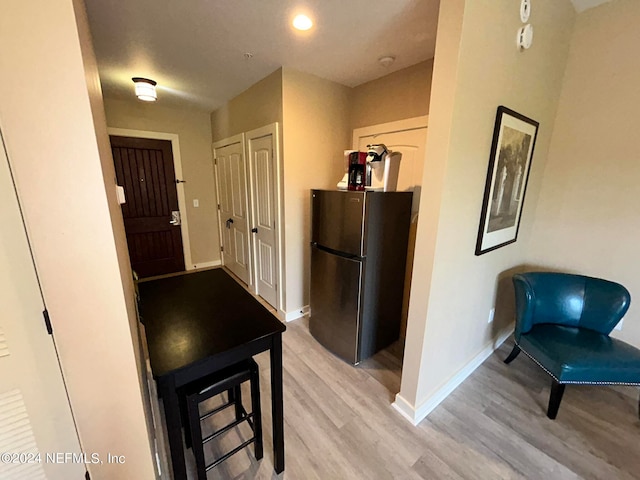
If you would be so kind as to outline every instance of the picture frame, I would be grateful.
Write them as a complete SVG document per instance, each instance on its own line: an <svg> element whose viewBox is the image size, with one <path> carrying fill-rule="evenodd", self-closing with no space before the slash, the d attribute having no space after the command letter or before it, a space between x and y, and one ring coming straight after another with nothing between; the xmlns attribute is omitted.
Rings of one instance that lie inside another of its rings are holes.
<svg viewBox="0 0 640 480"><path fill-rule="evenodd" d="M475 255L478 256L515 242L517 238L538 129L539 123L504 106L499 106L497 110L490 156L484 192L482 208L475 251Z"/></svg>

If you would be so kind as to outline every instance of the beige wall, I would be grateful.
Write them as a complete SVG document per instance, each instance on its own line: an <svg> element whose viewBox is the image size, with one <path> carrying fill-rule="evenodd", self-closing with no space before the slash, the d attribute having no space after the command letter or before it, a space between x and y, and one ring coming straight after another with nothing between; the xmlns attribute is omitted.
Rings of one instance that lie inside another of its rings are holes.
<svg viewBox="0 0 640 480"><path fill-rule="evenodd" d="M622 283L632 293L632 302L621 333L616 335L640 348L640 289L638 240L640 236L640 167L638 143L640 92L640 71L637 48L640 43L640 31L635 24L640 17L640 3L636 0L619 0L585 12L577 16L564 83L531 239L528 258L533 265L606 278Z"/></svg>
<svg viewBox="0 0 640 480"><path fill-rule="evenodd" d="M430 94L434 60L431 59L389 74L375 80L360 85L352 89L352 100L350 116L351 128L356 128L385 123L429 114Z"/></svg>
<svg viewBox="0 0 640 480"><path fill-rule="evenodd" d="M140 102L134 99L131 101L104 99L108 127L178 134L183 176L186 183L182 184L185 191L189 237L191 248L192 266L209 262L220 261L220 251L217 216L217 205L211 146L212 142L210 115L206 112L189 109L182 109ZM193 199L199 199L199 207L193 207Z"/></svg>
<svg viewBox="0 0 640 480"><path fill-rule="evenodd" d="M350 145L351 138L349 128L350 89L339 84L308 74L285 68L283 72L283 127L284 189L286 293L286 312L293 312L309 304L310 220L310 189L335 189L344 169L343 151Z"/></svg>
<svg viewBox="0 0 640 480"><path fill-rule="evenodd" d="M0 115L12 164L46 304L51 316L56 341L83 450L106 456L108 452L127 456L125 464L88 465L92 478L154 478L154 465L145 415L147 406L141 386L144 381L136 367L139 358L135 311L121 216L117 215L118 209L105 134L106 126L101 107L98 77L82 3L77 1L78 18L74 18L74 6L70 0L53 3L39 2L37 6L17 1L5 5L5 14L0 19L0 43L21 48L8 48L0 58ZM101 149L109 158L100 159ZM46 89L41 85L46 77Z"/></svg>
<svg viewBox="0 0 640 480"><path fill-rule="evenodd" d="M511 291L502 287L505 272L523 263L552 131L575 13L569 2L538 0L531 18L536 30L534 46L526 52L519 52L515 46L515 34L520 24L518 5L510 0L483 2L453 0L441 3L435 60L429 135L417 238L406 347L400 398L416 410L422 408L432 396L483 350L491 347L492 340L512 322ZM541 122L518 242L479 257L473 256L496 111L498 105L504 105ZM495 303L497 316L493 324L487 324L488 313Z"/></svg>
<svg viewBox="0 0 640 480"><path fill-rule="evenodd" d="M223 140L237 134L249 131L276 122L282 122L282 68L274 72L231 100L211 114L211 127L213 141Z"/></svg>
<svg viewBox="0 0 640 480"><path fill-rule="evenodd" d="M343 150L349 147L351 139L349 120L351 88L305 73L284 68L278 70L256 84L211 114L213 141L219 140L276 122L280 122L280 137L282 157L281 182L283 186L283 201L284 235L285 297L282 311L293 314L309 304L309 248L310 235L309 208L309 190L313 188L335 188L343 169Z"/></svg>

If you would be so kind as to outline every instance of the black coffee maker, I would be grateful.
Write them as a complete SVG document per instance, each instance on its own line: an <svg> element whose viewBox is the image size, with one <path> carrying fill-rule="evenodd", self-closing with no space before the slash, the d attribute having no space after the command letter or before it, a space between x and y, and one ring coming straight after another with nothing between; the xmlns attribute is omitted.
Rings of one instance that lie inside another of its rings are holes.
<svg viewBox="0 0 640 480"><path fill-rule="evenodd" d="M367 185L367 154L364 152L360 152L354 151L349 154L348 165L348 190L352 190L361 191L365 190L365 186Z"/></svg>

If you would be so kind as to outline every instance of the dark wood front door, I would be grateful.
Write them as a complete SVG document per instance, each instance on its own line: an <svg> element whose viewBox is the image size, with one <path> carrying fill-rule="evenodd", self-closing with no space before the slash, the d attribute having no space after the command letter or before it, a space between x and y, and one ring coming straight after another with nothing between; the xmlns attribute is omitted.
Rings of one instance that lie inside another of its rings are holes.
<svg viewBox="0 0 640 480"><path fill-rule="evenodd" d="M184 258L171 141L111 136L110 138L118 185L124 186L126 201L122 208L129 252L133 270L141 277L145 277L181 271L185 270Z"/></svg>

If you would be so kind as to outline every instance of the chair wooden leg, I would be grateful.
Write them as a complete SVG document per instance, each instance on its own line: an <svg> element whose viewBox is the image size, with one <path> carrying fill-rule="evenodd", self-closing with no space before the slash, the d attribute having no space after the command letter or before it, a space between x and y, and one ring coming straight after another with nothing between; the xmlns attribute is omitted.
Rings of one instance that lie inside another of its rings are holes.
<svg viewBox="0 0 640 480"><path fill-rule="evenodd" d="M555 419L557 415L564 391L565 385L553 380L552 384L547 414L548 418Z"/></svg>
<svg viewBox="0 0 640 480"><path fill-rule="evenodd" d="M521 351L520 347L518 345L514 345L514 347L510 354L508 356L504 361L505 365L510 363L518 356Z"/></svg>
<svg viewBox="0 0 640 480"><path fill-rule="evenodd" d="M234 392L235 404L235 412L236 420L239 420L243 418L243 408L242 397L241 386L239 385L235 387L234 386L235 394Z"/></svg>
<svg viewBox="0 0 640 480"><path fill-rule="evenodd" d="M241 390L240 386L235 386L227 391L230 404L233 403L235 412L236 420L240 420L243 416L242 409L242 397Z"/></svg>

